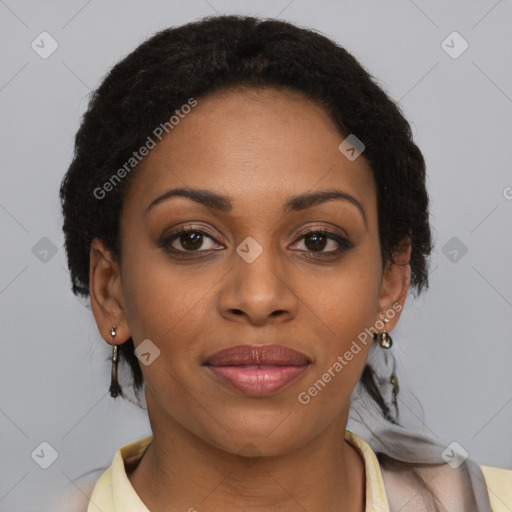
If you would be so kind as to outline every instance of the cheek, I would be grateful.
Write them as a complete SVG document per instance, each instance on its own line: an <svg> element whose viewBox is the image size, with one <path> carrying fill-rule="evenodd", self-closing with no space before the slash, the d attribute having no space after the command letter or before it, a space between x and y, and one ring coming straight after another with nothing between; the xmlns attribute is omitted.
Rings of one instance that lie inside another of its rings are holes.
<svg viewBox="0 0 512 512"><path fill-rule="evenodd" d="M317 292L310 296L308 307L311 313L308 323L310 331L318 331L317 339L321 339L321 346L315 352L316 360L310 376L302 385L297 398L301 410L314 417L322 416L326 419L334 419L347 405L364 368L373 340L372 335L364 331L374 325L378 308L380 273L380 266L374 259L358 257L356 262L347 265L344 272L339 272L335 278L326 281L325 288L317 287Z"/></svg>
<svg viewBox="0 0 512 512"><path fill-rule="evenodd" d="M136 347L143 339L150 339L162 350L172 347L173 355L181 351L187 351L189 357L200 351L196 341L200 338L197 334L204 330L207 306L211 301L211 295L222 275L220 270L202 271L190 265L177 265L172 263L161 249L140 245L126 245L121 271L126 314L131 334Z"/></svg>
<svg viewBox="0 0 512 512"><path fill-rule="evenodd" d="M309 292L308 305L337 336L346 341L347 337L356 335L362 330L374 324L378 310L381 275L380 259L369 254L376 254L372 251L365 254L358 250L345 259L336 271L329 275L308 279L305 284L313 293Z"/></svg>
<svg viewBox="0 0 512 512"><path fill-rule="evenodd" d="M365 331L374 325L378 314L381 273L381 264L376 247L372 250L367 248L363 251L356 251L344 260L337 271L331 275L304 280L301 296L307 297L304 312L308 318L302 320L311 332L317 333L315 338L321 340L321 349L316 351L316 368L309 382L315 382L341 358L342 369L337 365L336 377L329 386L335 393L339 393L340 387L355 386L366 362L367 357L373 338Z"/></svg>

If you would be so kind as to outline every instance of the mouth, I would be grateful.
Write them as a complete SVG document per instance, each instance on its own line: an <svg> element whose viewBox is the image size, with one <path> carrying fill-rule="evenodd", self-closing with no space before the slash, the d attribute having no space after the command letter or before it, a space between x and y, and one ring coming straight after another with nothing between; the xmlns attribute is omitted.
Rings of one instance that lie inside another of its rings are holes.
<svg viewBox="0 0 512 512"><path fill-rule="evenodd" d="M252 396L266 396L276 393L296 380L308 369L312 362L306 355L282 345L240 345L219 351L208 357L204 364L207 370L221 382L245 394Z"/></svg>

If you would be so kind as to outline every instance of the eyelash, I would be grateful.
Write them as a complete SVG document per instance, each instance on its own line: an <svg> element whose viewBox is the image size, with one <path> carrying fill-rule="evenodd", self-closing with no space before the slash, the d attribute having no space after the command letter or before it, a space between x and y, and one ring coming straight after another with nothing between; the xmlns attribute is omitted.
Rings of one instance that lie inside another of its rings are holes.
<svg viewBox="0 0 512 512"><path fill-rule="evenodd" d="M320 235L325 237L338 243L340 247L338 249L324 252L318 252L307 250L300 250L297 252L308 252L311 259L322 259L328 256L339 255L352 248L353 244L346 238L342 236L324 229L313 229L300 235L297 242L311 235ZM174 249L171 245L175 240L186 234L191 233L199 234L207 237L215 241L214 237L206 231L192 227L188 227L174 233L161 239L157 244L173 255L178 255L198 253L213 253L218 249L206 250L194 250L196 251Z"/></svg>

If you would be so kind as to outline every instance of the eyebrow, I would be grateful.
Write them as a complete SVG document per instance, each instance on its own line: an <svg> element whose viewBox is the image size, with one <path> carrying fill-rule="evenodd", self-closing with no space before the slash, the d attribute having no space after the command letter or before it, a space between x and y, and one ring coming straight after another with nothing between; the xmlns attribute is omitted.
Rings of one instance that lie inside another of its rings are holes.
<svg viewBox="0 0 512 512"><path fill-rule="evenodd" d="M338 189L333 189L311 193L305 193L289 197L283 207L283 213L286 214L292 211L301 211L313 207L330 200L341 200L349 202L357 208L362 216L366 227L367 225L367 219L365 211L362 205L356 198L349 194ZM146 209L146 214L157 205L174 197L184 197L189 199L209 208L224 212L229 212L233 209L231 198L205 189L177 188L168 191L151 202Z"/></svg>

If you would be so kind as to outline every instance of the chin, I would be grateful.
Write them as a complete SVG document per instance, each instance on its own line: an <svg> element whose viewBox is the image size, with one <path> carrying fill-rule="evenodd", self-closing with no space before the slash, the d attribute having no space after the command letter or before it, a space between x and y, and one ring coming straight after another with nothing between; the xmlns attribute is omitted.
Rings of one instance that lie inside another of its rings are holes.
<svg viewBox="0 0 512 512"><path fill-rule="evenodd" d="M279 456L299 448L312 440L317 434L317 423L309 429L306 422L302 419L298 419L296 415L284 414L278 416L274 413L261 415L253 412L243 413L239 411L237 416L231 417L227 414L223 423L226 429L219 427L215 432L209 431L205 440L214 446L226 452L246 457L269 456ZM242 414L243 420L239 419Z"/></svg>

